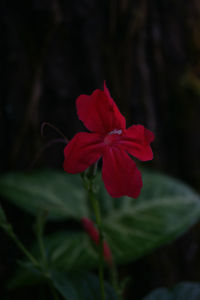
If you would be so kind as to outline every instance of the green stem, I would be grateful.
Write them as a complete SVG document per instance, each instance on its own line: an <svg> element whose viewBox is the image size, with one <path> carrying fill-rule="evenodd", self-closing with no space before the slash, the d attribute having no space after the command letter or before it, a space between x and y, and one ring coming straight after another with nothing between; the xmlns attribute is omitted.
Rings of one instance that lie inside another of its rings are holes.
<svg viewBox="0 0 200 300"><path fill-rule="evenodd" d="M110 268L110 276L112 284L113 287L117 296L117 298L118 300L122 300L121 293L118 286L118 273L117 275L116 264L115 266L114 262Z"/></svg>
<svg viewBox="0 0 200 300"><path fill-rule="evenodd" d="M43 262L44 262L45 265L46 263L46 254L44 245L43 240L43 236L42 235L38 235L38 242L40 249L41 254Z"/></svg>
<svg viewBox="0 0 200 300"><path fill-rule="evenodd" d="M100 211L99 204L94 194L93 189L92 183L91 181L91 185L88 190L89 194L89 198L95 214L97 226L99 231L99 271L99 276L101 295L101 299L103 300L107 299L105 298L104 281L104 269L103 264L104 266L103 255L103 234L101 216Z"/></svg>
<svg viewBox="0 0 200 300"><path fill-rule="evenodd" d="M55 300L59 300L60 299L57 292L51 282L50 277L48 273L45 273L45 271L41 265L23 245L14 232L13 229L12 225L8 223L5 215L0 206L0 218L1 216L0 222L1 220L0 226L16 244L18 247L35 267L43 271L43 275L48 279L49 283L50 289ZM44 246L43 241L43 233L45 220L46 214L39 214L38 217L36 225L37 226L36 231L38 239L39 245L44 262L46 263L46 255Z"/></svg>
<svg viewBox="0 0 200 300"><path fill-rule="evenodd" d="M46 216L47 214L44 212L40 213L39 211L36 222L36 234L41 255L44 265L46 265L47 261L46 253L43 239L44 227Z"/></svg>
<svg viewBox="0 0 200 300"><path fill-rule="evenodd" d="M33 264L34 266L39 267L40 265L40 264L32 255L24 246L18 238L14 232L11 225L10 224L6 224L8 225L4 227L4 229L12 240L15 242L18 247L25 255Z"/></svg>

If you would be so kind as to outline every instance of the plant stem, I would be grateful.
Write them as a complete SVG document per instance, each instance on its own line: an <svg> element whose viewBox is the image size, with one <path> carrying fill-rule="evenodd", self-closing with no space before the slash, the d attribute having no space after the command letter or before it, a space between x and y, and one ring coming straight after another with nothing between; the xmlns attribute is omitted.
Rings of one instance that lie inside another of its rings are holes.
<svg viewBox="0 0 200 300"><path fill-rule="evenodd" d="M3 227L4 229L11 239L15 242L18 247L25 255L33 264L34 266L39 267L40 265L40 264L32 255L24 246L18 238L14 232L11 225L9 224L7 224Z"/></svg>
<svg viewBox="0 0 200 300"><path fill-rule="evenodd" d="M110 268L110 276L112 284L113 287L117 296L117 298L118 300L122 300L121 293L120 289L119 291L118 282L118 276L115 264L113 263L111 267Z"/></svg>
<svg viewBox="0 0 200 300"><path fill-rule="evenodd" d="M44 225L46 217L46 213L38 214L36 225L36 232L40 249L43 261L43 264L36 260L34 256L28 251L18 238L14 232L13 229L12 225L8 222L5 214L1 207L0 208L0 226L15 243L28 259L38 270L42 271L42 273L48 280L51 292L55 300L59 300L60 298L56 290L52 284L52 282L49 273L46 273L46 270L44 270L44 267L46 267L47 260L43 241L43 237Z"/></svg>
<svg viewBox="0 0 200 300"><path fill-rule="evenodd" d="M105 298L104 281L104 272L103 263L104 265L103 256L103 235L102 226L101 215L100 211L99 204L94 194L92 182L88 190L89 196L89 198L95 214L97 226L99 231L99 272L99 276L101 295L101 299L103 300L107 299Z"/></svg>
<svg viewBox="0 0 200 300"><path fill-rule="evenodd" d="M44 245L43 240L43 236L42 235L38 235L38 242L40 249L41 254L43 262L44 262L45 265L46 263L46 254Z"/></svg>
<svg viewBox="0 0 200 300"><path fill-rule="evenodd" d="M47 262L47 260L45 248L43 240L44 227L47 214L46 212L39 212L37 216L36 223L36 234L41 255L43 264L46 266Z"/></svg>

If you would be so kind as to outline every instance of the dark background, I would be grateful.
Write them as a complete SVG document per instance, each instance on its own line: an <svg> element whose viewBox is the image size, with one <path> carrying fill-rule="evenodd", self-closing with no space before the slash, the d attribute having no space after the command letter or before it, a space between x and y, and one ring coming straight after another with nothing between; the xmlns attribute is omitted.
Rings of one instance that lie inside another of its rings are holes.
<svg viewBox="0 0 200 300"><path fill-rule="evenodd" d="M75 101L80 94L90 94L94 89L103 87L103 79L106 81L113 97L126 118L128 125L140 123L155 132L156 138L154 144L155 160L148 166L178 178L200 191L200 27L200 0L137 0L95 0L36 0L22 1L0 0L0 72L1 76L0 87L0 134L1 138L0 149L1 158L0 162L1 172L16 170L28 170L41 167L51 167L62 168L64 144L56 143L43 150L44 145L61 137L54 131L46 126L42 137L40 133L41 124L46 120L61 130L69 139L83 127L76 114ZM190 232L171 245L157 250L152 254L131 265L120 267L120 276L131 275L132 279L127 289L126 299L139 299L150 290L161 285L169 286L183 280L193 280L200 281L200 250L199 246L200 228L197 224ZM0 232L0 281L3 287L16 266L15 260L21 258L21 254L2 232ZM29 245L32 237L26 228L31 225L32 219L2 199L5 208L21 239ZM21 298L33 295L34 300L38 292L28 290L18 291ZM7 295L4 299L13 299L16 297Z"/></svg>

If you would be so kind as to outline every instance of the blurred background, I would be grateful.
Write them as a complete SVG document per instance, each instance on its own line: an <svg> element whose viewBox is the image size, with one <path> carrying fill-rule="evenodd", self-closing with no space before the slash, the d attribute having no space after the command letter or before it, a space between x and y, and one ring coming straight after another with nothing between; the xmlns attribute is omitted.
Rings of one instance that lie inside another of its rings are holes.
<svg viewBox="0 0 200 300"><path fill-rule="evenodd" d="M0 89L0 136L1 172L47 167L62 169L64 143L55 143L44 150L44 146L61 137L49 127L44 128L43 137L40 132L42 122L49 122L61 130L67 138L71 139L76 132L84 129L76 114L75 100L81 94L91 94L94 89L102 88L105 79L115 101L126 118L128 125L140 123L155 132L156 140L153 146L156 159L151 163L146 163L147 167L155 169L180 179L191 186L196 190L200 191L200 54L200 2L196 0L185 1L181 0L136 0L95 0L67 0L39 0L21 1L1 0L0 5L1 24L0 53L1 74ZM200 226L196 225L186 234L173 244L160 249L131 265L120 267L121 276L127 273L132 276L134 284L127 287L127 295L135 293L135 299L139 299L152 289L163 285L168 286L183 280L193 280L200 281ZM0 281L3 287L16 266L15 260L21 258L21 254L1 230L0 238L0 261ZM28 244L31 240L30 232L26 232L26 224L30 224L31 218L12 206L2 199L6 211L20 237ZM21 297L27 297L26 291L18 291Z"/></svg>

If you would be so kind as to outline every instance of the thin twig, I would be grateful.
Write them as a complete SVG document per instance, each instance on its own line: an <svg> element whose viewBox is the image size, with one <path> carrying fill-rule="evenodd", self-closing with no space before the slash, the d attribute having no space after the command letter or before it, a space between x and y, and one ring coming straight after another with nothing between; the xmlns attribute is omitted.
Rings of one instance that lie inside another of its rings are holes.
<svg viewBox="0 0 200 300"><path fill-rule="evenodd" d="M48 122L43 122L41 126L41 134L43 137L44 129L47 125L48 126L55 130L58 134L62 136L65 141L66 139L67 144L69 142L65 135L62 133L62 131L52 124Z"/></svg>
<svg viewBox="0 0 200 300"><path fill-rule="evenodd" d="M30 166L30 169L32 169L35 165L41 156L44 151L54 144L58 143L62 143L66 145L67 144L66 140L62 139L55 139L49 142L40 149L33 161Z"/></svg>
<svg viewBox="0 0 200 300"><path fill-rule="evenodd" d="M101 299L103 300L107 299L105 298L104 279L104 268L103 263L104 265L103 258L103 234L101 216L100 209L98 201L94 195L92 183L91 182L91 187L90 187L88 192L89 194L89 198L91 202L91 204L93 208L96 219L97 225L99 232L99 276L101 295Z"/></svg>

